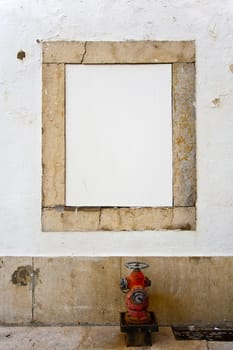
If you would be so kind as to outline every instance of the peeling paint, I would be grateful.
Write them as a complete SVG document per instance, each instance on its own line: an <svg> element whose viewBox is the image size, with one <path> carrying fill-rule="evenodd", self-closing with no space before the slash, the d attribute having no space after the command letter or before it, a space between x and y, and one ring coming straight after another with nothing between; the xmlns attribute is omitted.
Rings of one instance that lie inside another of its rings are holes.
<svg viewBox="0 0 233 350"><path fill-rule="evenodd" d="M17 53L17 59L23 60L26 56L26 55L25 51L21 50Z"/></svg>
<svg viewBox="0 0 233 350"><path fill-rule="evenodd" d="M220 107L221 99L220 98L216 98L212 100L212 107L216 108L219 107Z"/></svg>
<svg viewBox="0 0 233 350"><path fill-rule="evenodd" d="M216 24L213 24L215 25L211 28L209 28L209 33L211 37L215 40L216 40L218 35L217 36L216 28Z"/></svg>

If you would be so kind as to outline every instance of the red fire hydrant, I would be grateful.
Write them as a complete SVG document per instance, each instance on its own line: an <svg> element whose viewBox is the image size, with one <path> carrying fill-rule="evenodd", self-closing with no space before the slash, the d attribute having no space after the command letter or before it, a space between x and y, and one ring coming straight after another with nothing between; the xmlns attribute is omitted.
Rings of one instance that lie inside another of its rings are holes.
<svg viewBox="0 0 233 350"><path fill-rule="evenodd" d="M134 261L124 264L128 268L133 270L126 278L121 278L120 283L120 288L126 295L126 301L127 311L121 313L121 330L126 333L126 342L128 346L147 345L151 345L151 332L158 331L158 327L154 313L147 310L148 306L148 295L146 289L148 287L151 285L151 281L143 274L141 270L150 266L147 263Z"/></svg>
<svg viewBox="0 0 233 350"><path fill-rule="evenodd" d="M150 320L150 314L147 310L148 304L148 296L145 288L151 285L151 281L142 273L141 269L148 267L148 264L140 262L130 262L125 265L128 268L133 270L128 277L121 279L120 283L120 287L123 292L127 293L126 298L126 304L128 308L125 318L126 323L148 323Z"/></svg>

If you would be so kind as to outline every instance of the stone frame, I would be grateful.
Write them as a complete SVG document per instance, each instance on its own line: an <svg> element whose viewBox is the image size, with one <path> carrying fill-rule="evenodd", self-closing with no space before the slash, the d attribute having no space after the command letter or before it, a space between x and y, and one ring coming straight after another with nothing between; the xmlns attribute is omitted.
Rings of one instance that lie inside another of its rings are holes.
<svg viewBox="0 0 233 350"><path fill-rule="evenodd" d="M56 41L56 42L43 42L42 80L43 84L42 101L42 164L43 168L42 181L42 230L47 232L84 231L131 231L154 230L196 230L196 151L195 110L195 41L139 41L117 42L96 42ZM168 207L143 208L120 207L69 207L65 205L65 64L141 64L147 64L168 63L172 64L172 92L173 110L172 114L173 140L173 207Z"/></svg>

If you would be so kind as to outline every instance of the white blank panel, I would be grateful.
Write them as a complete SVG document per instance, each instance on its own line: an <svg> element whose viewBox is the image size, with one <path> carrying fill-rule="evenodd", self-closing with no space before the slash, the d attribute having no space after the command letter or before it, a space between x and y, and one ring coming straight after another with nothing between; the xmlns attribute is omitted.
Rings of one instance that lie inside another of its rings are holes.
<svg viewBox="0 0 233 350"><path fill-rule="evenodd" d="M171 100L171 64L143 65L66 65L66 206L131 206L136 207L172 206L172 123Z"/></svg>

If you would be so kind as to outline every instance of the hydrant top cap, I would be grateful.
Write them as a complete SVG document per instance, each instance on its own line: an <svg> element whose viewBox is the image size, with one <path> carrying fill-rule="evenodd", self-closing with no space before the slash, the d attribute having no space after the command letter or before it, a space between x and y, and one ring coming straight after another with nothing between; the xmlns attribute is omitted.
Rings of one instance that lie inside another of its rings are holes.
<svg viewBox="0 0 233 350"><path fill-rule="evenodd" d="M150 266L148 265L150 264L144 263L146 262L133 261L131 262L129 262L125 263L125 266L130 269L139 270L144 269Z"/></svg>

